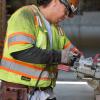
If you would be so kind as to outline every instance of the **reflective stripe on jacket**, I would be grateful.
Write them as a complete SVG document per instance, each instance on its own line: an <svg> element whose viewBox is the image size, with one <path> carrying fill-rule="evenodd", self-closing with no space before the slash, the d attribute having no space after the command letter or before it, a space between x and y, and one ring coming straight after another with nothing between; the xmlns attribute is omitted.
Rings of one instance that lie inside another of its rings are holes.
<svg viewBox="0 0 100 100"><path fill-rule="evenodd" d="M68 48L72 45L70 41L66 37L61 28L57 26L52 24L51 26L52 34L52 49L50 46L50 42L48 38L48 33L45 27L42 17L41 18L42 14L39 11L37 7L33 5L29 6L26 6L20 9L12 15L8 22L8 26L7 31L5 44L4 49L3 57L1 61L0 72L0 79L3 80L10 82L22 84L30 86L35 86L37 80L42 70L44 70L44 71L39 82L38 87L46 87L50 85L51 84L53 88L55 86L56 76L57 72L58 72L57 68L57 64L53 65L39 64L34 64L21 61L14 59L11 55L12 52L14 52L27 49L35 45L36 46L42 49L49 49L60 50L64 48ZM23 76L24 78L24 79L22 78Z"/></svg>

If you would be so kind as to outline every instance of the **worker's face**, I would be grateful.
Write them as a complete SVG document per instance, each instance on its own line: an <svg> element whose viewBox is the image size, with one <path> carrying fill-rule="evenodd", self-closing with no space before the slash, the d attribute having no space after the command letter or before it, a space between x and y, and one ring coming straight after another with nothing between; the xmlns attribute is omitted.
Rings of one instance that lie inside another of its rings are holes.
<svg viewBox="0 0 100 100"><path fill-rule="evenodd" d="M62 4L59 0L57 0L54 2L55 4L52 8L52 14L51 19L52 23L58 23L65 19L66 18L68 18L69 11L68 10L65 6L66 5Z"/></svg>

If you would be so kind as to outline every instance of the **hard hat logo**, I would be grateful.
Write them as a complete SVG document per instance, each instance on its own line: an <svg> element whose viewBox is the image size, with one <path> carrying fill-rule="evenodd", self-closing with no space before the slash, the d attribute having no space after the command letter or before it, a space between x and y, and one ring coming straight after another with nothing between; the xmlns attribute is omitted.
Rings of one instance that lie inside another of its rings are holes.
<svg viewBox="0 0 100 100"><path fill-rule="evenodd" d="M76 9L75 7L72 3L71 7L72 11L73 12L77 11L77 7Z"/></svg>
<svg viewBox="0 0 100 100"><path fill-rule="evenodd" d="M65 0L71 5L75 5L73 6L77 7L79 3L79 0Z"/></svg>
<svg viewBox="0 0 100 100"><path fill-rule="evenodd" d="M69 11L69 15L67 16L71 17L69 16L77 14L79 1L77 0L60 0L62 4L63 3Z"/></svg>

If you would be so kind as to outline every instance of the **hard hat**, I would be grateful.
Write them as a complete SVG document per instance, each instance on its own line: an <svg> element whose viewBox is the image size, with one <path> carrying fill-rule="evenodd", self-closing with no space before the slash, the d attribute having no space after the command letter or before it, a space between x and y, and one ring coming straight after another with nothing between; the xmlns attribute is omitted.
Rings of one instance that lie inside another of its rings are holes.
<svg viewBox="0 0 100 100"><path fill-rule="evenodd" d="M69 16L68 14L69 17L73 15L77 14L78 8L79 0L60 0L60 2L64 4L69 11Z"/></svg>

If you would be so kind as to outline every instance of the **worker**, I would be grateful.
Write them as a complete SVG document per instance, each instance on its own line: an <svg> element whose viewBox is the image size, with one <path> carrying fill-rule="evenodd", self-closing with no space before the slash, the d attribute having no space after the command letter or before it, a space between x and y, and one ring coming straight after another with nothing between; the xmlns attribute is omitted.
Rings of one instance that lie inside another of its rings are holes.
<svg viewBox="0 0 100 100"><path fill-rule="evenodd" d="M37 0L37 6L35 5L31 5L25 6L19 9L13 14L12 15L8 21L7 26L7 31L5 41L3 56L1 61L0 72L1 88L2 92L1 93L0 100L9 100L7 99L14 100L56 100L56 96L53 92L53 90L56 84L57 76L58 72L57 65L59 64L72 65L74 61L78 58L79 58L80 52L71 42L58 24L60 22L66 18L66 19L74 17L77 13L78 8L78 0Z"/></svg>

